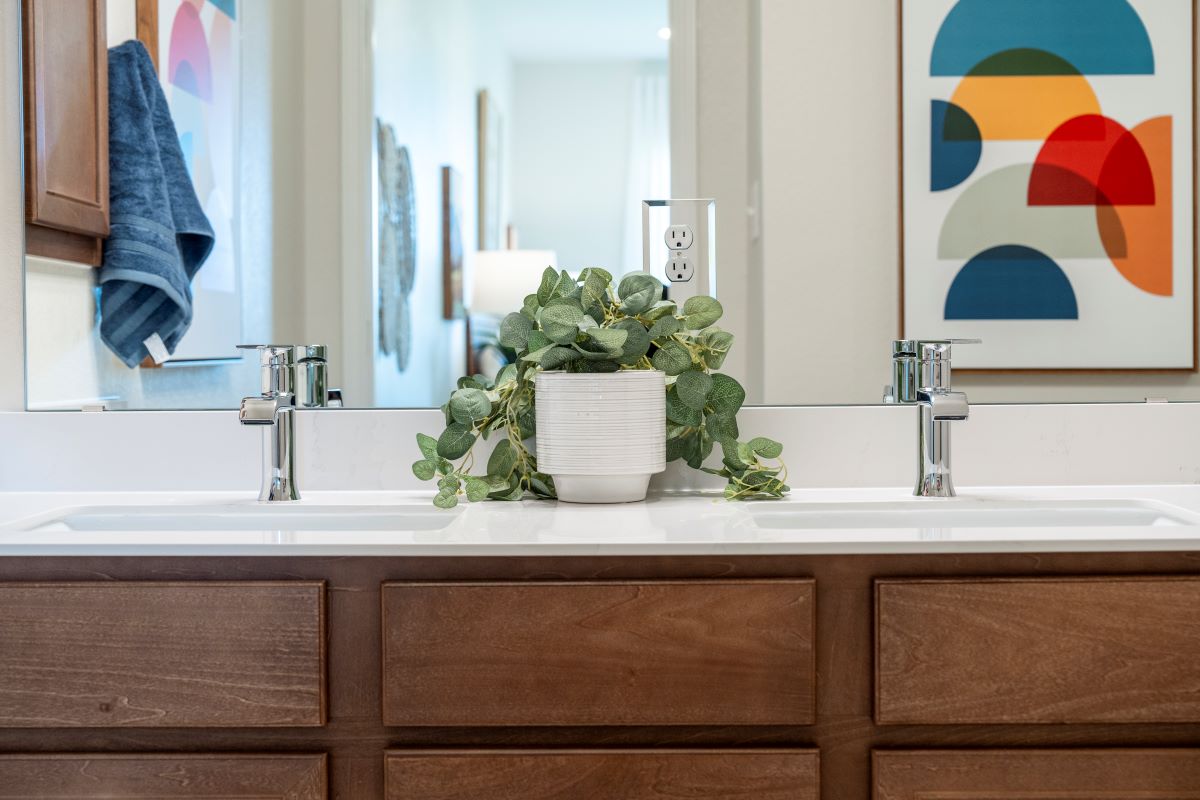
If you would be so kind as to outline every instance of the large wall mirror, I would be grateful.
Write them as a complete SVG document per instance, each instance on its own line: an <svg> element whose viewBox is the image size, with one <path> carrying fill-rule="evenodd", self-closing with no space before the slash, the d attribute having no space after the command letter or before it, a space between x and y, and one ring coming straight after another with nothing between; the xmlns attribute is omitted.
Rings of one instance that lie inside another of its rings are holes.
<svg viewBox="0 0 1200 800"><path fill-rule="evenodd" d="M239 344L316 345L345 407L438 407L464 372L495 372L506 363L496 324L515 298L535 290L542 269L602 266L617 276L643 268L642 200L690 197L715 198L716 292L736 341L725 366L757 405L883 403L895 338L970 338L983 342L954 352L955 382L974 403L1197 401L1194 0L912 0L833 3L749 0L77 0L92 13L55 19L56 4L27 0L24 5L27 406L31 410L231 409L259 386L257 359ZM64 91L86 72L92 92ZM54 36L75 37L79 48L56 47Z"/></svg>

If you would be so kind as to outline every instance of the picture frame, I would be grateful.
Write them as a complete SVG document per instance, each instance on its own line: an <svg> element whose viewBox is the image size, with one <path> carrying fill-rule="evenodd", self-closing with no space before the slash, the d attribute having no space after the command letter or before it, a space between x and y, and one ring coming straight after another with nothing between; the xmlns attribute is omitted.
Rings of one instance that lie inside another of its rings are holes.
<svg viewBox="0 0 1200 800"><path fill-rule="evenodd" d="M1009 0L897 0L898 70L900 338L981 338L984 344L955 351L956 371L983 373L1185 373L1197 370L1197 247L1193 221L1196 207L1196 0L1055 0L1022 6ZM1072 33L1087 18L1088 35ZM1039 20L1024 20L1032 8Z"/></svg>
<svg viewBox="0 0 1200 800"><path fill-rule="evenodd" d="M442 200L441 205L442 237L443 297L443 318L447 320L463 319L466 315L465 311L463 282L464 254L461 229L461 196L461 174L451 166L445 164L441 169L441 182Z"/></svg>

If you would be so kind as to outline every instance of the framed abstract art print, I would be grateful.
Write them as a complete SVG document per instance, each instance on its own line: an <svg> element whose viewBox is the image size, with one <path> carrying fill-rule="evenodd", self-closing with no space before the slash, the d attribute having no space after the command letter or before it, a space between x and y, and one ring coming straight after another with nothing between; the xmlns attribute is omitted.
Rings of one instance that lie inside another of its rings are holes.
<svg viewBox="0 0 1200 800"><path fill-rule="evenodd" d="M899 0L901 108L901 327L904 338L981 338L984 344L956 352L956 367L992 370L1192 370L1196 369L1195 126L1195 0Z"/></svg>

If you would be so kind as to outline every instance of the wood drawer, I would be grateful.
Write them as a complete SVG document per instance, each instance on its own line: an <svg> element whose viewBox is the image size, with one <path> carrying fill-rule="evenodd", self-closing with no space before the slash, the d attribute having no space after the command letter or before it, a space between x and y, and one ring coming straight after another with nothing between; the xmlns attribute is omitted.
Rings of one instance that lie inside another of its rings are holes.
<svg viewBox="0 0 1200 800"><path fill-rule="evenodd" d="M1073 578L924 580L881 580L876 582L876 719L879 724L1096 723L1200 722L1200 577Z"/></svg>
<svg viewBox="0 0 1200 800"><path fill-rule="evenodd" d="M693 800L818 800L818 753L814 750L569 750L507 751L391 751L385 756L386 800L609 800L664 800L669 797Z"/></svg>
<svg viewBox="0 0 1200 800"><path fill-rule="evenodd" d="M932 797L953 798L957 800L1113 800L1189 800L1200 797L1200 749L1144 749L1027 750L1022 749L974 751L873 751L875 800L919 800Z"/></svg>
<svg viewBox="0 0 1200 800"><path fill-rule="evenodd" d="M814 582L810 580L457 583L390 583L383 585L383 720L390 726L733 725L808 725L814 718Z"/></svg>
<svg viewBox="0 0 1200 800"><path fill-rule="evenodd" d="M265 727L322 725L325 719L324 584L320 582L180 582L0 583L0 727Z"/></svg>
<svg viewBox="0 0 1200 800"><path fill-rule="evenodd" d="M228 755L224 754L66 754L0 755L0 800L28 800L32 798L67 798L74 800L121 798L125 800L229 800L233 798L253 798L257 800L324 800L327 796L327 768L325 754Z"/></svg>

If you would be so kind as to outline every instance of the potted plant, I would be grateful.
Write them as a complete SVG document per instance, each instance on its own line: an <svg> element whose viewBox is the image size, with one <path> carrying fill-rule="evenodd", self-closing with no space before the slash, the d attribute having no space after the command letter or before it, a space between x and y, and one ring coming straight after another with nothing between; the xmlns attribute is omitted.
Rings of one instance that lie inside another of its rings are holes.
<svg viewBox="0 0 1200 800"><path fill-rule="evenodd" d="M525 297L523 308L504 317L499 328L499 343L514 352L516 358L491 379L479 375L461 378L443 409L447 426L438 438L419 433L416 439L423 458L413 464L414 474L422 480L438 480L437 507L452 508L462 496L469 500L521 500L527 493L550 500L557 497L553 478L539 470L536 455L529 445L536 433L536 375L549 371L573 373L614 373L627 370L657 370L665 375L663 435L666 461L684 460L689 467L726 478L725 497L732 500L778 498L788 492L781 444L763 436L740 442L737 415L746 393L736 379L718 372L732 346L734 335L715 326L723 311L715 297L691 297L681 306L661 299L662 285L652 274L626 274L614 290L612 275L601 268L585 268L576 278L548 267L536 292ZM475 474L474 446L492 436L500 436L481 474ZM718 446L723 460L718 468L703 466Z"/></svg>

